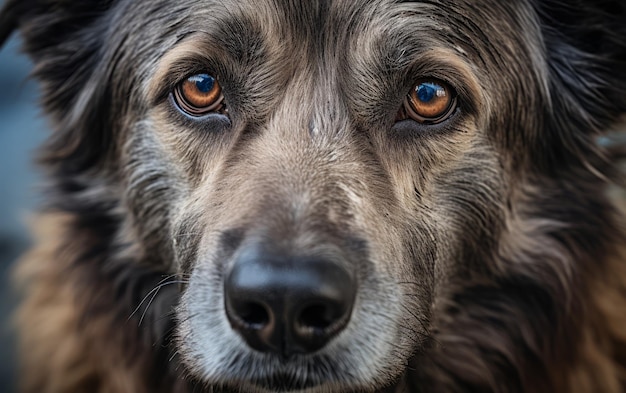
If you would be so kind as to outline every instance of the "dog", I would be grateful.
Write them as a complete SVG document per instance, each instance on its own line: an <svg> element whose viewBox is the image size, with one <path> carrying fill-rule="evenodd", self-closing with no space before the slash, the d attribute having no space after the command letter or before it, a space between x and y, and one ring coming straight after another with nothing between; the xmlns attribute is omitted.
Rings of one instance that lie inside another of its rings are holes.
<svg viewBox="0 0 626 393"><path fill-rule="evenodd" d="M42 87L42 105L54 129L39 158L49 181L44 205L33 223L36 245L17 265L16 282L23 296L17 317L22 392L66 393L303 392L313 393L384 392L618 393L626 390L626 266L624 214L610 191L621 183L616 151L597 142L626 112L626 4L617 0L461 0L457 1L223 0L189 1L89 0L7 0L0 14L0 42L18 29Z"/></svg>

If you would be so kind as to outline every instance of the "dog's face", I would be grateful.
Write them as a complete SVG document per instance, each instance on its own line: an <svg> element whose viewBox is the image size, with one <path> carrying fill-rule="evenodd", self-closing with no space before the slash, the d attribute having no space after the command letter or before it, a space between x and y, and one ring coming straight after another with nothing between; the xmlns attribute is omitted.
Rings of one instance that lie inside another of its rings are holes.
<svg viewBox="0 0 626 393"><path fill-rule="evenodd" d="M156 226L169 229L162 240L172 248L171 269L184 272L188 281L179 308L178 346L185 363L202 380L246 389L335 391L379 389L397 380L412 355L426 342L435 299L452 275L483 268L484 261L467 249L467 243L490 243L496 235L507 178L501 168L507 165L496 146L499 132L526 133L529 121L493 119L511 106L537 109L545 94L540 83L545 66L527 45L537 40L535 31L518 34L524 21L511 17L499 21L490 15L499 5L479 7L470 15L459 15L458 10L413 3L371 2L290 5L267 1L187 4L177 18L129 34L135 44L127 52L139 53L150 39L158 41L148 53L133 59L138 99L145 110L130 113L127 141L120 153L135 209L162 209L169 212ZM487 41L467 36L463 25L479 19L501 33ZM507 44L519 47L516 67L488 55L505 51ZM129 10L120 27L144 18L145 4ZM315 288L324 287L333 294L317 293ZM532 94L517 94L523 88Z"/></svg>
<svg viewBox="0 0 626 393"><path fill-rule="evenodd" d="M514 212L509 206L523 171L542 165L547 131L551 108L559 105L552 91L551 62L537 10L527 1L508 2L484 0L452 2L340 1L210 0L202 1L122 1L107 5L106 17L95 21L59 54L46 54L67 65L77 42L90 48L73 56L84 61L63 85L48 84L47 104L62 124L94 124L91 138L103 142L97 165L106 176L80 180L116 200L124 213L117 236L134 245L128 252L180 277L182 295L177 311L176 350L191 375L209 385L251 391L306 391L315 392L377 391L399 384L412 356L428 347L440 301L460 282L480 279L498 269L499 240ZM67 147L78 161L86 148L83 139Z"/></svg>

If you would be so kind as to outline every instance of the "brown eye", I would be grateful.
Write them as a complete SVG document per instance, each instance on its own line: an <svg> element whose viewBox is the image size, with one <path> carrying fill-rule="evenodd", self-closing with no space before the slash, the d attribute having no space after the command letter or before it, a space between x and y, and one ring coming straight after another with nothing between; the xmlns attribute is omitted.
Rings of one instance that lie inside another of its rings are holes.
<svg viewBox="0 0 626 393"><path fill-rule="evenodd" d="M418 82L412 89L405 100L404 107L404 112L402 118L410 118L418 122L426 124L434 124L439 123L445 120L453 113L456 106L456 96L452 88L445 83L434 79L426 79Z"/></svg>
<svg viewBox="0 0 626 393"><path fill-rule="evenodd" d="M174 98L180 109L192 116L200 116L212 112L224 112L223 97L221 88L216 78L208 74L197 74L188 78L175 87L174 94Z"/></svg>

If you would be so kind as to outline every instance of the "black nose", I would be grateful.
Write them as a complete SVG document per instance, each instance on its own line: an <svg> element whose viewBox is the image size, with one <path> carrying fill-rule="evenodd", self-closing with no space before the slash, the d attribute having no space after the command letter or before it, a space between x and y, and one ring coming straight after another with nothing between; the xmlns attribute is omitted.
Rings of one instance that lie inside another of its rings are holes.
<svg viewBox="0 0 626 393"><path fill-rule="evenodd" d="M285 356L289 356L295 353L304 354L315 352L325 345L348 324L356 293L356 285L350 273L337 263L318 258L291 258L272 256L253 247L248 247L240 252L225 280L225 298L226 312L232 327L241 334L249 346L259 351L276 353Z"/></svg>

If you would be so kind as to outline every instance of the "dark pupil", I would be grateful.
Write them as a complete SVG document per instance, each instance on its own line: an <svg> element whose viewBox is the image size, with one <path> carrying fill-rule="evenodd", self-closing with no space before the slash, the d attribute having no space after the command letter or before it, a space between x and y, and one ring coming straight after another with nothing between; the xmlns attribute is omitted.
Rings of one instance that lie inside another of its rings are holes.
<svg viewBox="0 0 626 393"><path fill-rule="evenodd" d="M197 88L200 92L205 93L209 93L213 89L215 82L214 78L207 74L199 74L201 75L196 75L188 79L192 82L195 82Z"/></svg>
<svg viewBox="0 0 626 393"><path fill-rule="evenodd" d="M417 92L417 96L420 101L427 103L431 101L436 96L437 92L441 87L432 83L423 83L418 86Z"/></svg>

